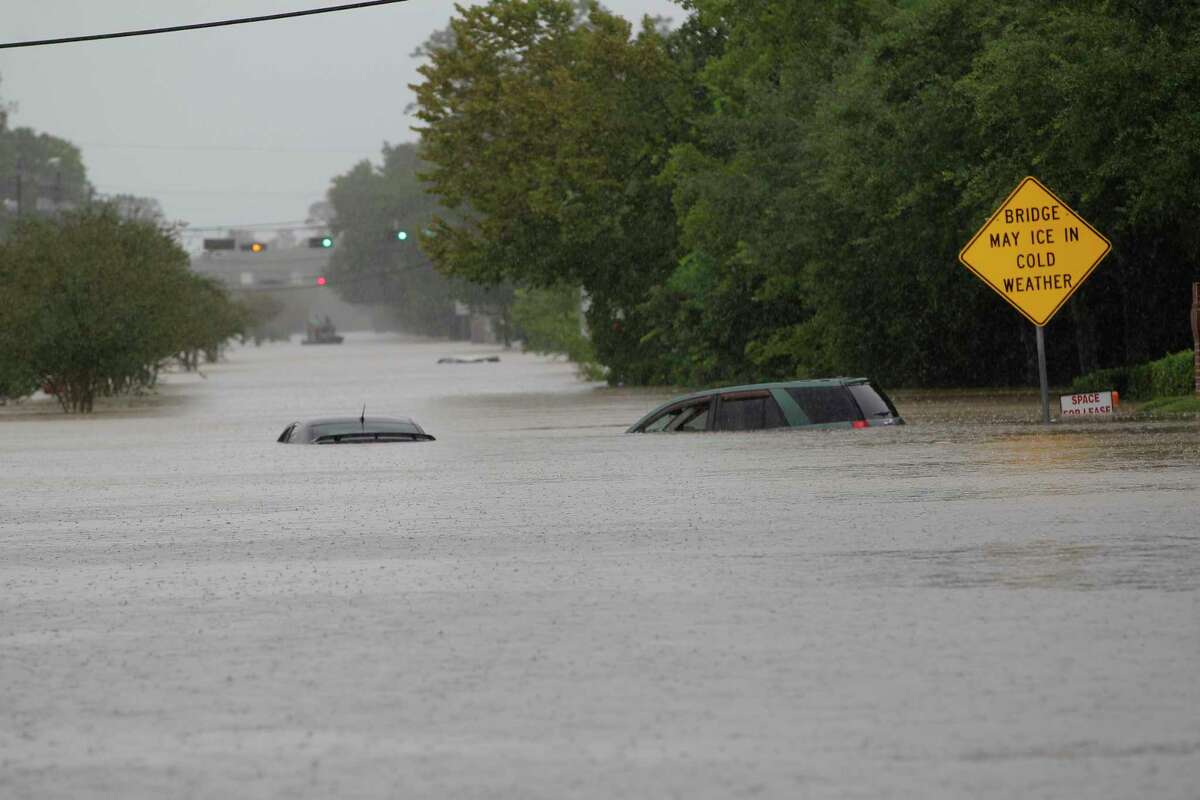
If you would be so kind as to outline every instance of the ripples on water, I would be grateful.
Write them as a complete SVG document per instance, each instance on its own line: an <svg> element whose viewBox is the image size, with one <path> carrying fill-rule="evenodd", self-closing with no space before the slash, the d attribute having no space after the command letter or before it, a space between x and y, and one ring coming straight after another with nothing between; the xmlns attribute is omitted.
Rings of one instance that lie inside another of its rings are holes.
<svg viewBox="0 0 1200 800"><path fill-rule="evenodd" d="M1200 778L1200 607L1200 422L1075 421L1042 427L1035 393L970 397L895 391L906 428L689 436L624 436L621 431L671 392L583 385L562 362L502 351L500 364L436 365L436 357L470 348L355 334L339 349L280 344L239 350L201 376L171 375L159 395L107 407L91 419L65 418L37 401L0 413L0 793L8 796L294 794L316 796L946 796L1193 797ZM435 444L337 448L276 446L274 436L297 416L357 412L365 402L369 414L411 414L440 439Z"/></svg>

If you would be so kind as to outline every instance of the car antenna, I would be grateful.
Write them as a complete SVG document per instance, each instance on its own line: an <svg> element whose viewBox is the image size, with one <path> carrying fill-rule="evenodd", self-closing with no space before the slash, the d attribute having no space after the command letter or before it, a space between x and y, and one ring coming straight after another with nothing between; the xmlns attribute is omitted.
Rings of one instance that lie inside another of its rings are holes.
<svg viewBox="0 0 1200 800"><path fill-rule="evenodd" d="M365 403L364 403L360 417L360 427L365 430Z"/></svg>

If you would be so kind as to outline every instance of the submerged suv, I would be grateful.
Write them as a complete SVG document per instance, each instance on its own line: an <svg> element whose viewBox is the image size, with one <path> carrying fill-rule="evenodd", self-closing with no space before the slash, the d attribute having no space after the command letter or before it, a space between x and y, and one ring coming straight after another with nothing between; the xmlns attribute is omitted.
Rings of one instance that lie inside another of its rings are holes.
<svg viewBox="0 0 1200 800"><path fill-rule="evenodd" d="M831 378L770 383L710 389L678 397L655 409L629 428L626 433L710 431L739 431L808 426L859 428L904 423L888 396L866 378Z"/></svg>

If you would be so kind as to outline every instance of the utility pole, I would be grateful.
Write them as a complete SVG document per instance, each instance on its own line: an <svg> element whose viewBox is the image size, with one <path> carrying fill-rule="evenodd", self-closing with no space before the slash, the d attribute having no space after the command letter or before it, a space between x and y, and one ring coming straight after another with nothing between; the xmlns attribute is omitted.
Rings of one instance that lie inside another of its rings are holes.
<svg viewBox="0 0 1200 800"><path fill-rule="evenodd" d="M23 162L22 158L18 153L16 164L16 184L15 188L16 202L16 217L21 218L23 210Z"/></svg>

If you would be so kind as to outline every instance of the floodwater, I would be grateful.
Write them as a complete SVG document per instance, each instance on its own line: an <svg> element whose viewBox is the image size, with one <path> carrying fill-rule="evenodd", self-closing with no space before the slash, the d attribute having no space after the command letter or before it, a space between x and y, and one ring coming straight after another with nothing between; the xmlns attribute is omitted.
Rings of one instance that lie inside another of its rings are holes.
<svg viewBox="0 0 1200 800"><path fill-rule="evenodd" d="M1081 421L1040 427L1035 394L965 399L896 392L908 427L748 434L623 436L621 431L668 393L582 384L567 363L505 351L500 363L436 365L437 356L492 349L354 333L341 348L283 343L239 349L200 376L170 375L157 396L105 407L91 418L66 418L39 401L0 410L0 797L931 798L941 797L1198 798L1200 790L1200 422ZM296 417L361 411L412 415L439 439L433 444L287 448L273 440Z"/></svg>

